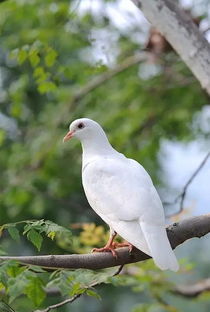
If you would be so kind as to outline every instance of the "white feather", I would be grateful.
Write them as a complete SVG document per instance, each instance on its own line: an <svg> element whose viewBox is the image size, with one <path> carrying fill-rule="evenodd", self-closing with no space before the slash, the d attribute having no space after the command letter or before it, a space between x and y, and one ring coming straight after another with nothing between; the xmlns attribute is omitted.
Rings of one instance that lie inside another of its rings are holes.
<svg viewBox="0 0 210 312"><path fill-rule="evenodd" d="M167 236L165 228L163 227L158 226L149 224L144 222L140 222L140 225L146 241L148 245L150 252L150 254L153 258L155 263L160 269L164 270L168 269L173 271L177 271L179 269L179 265L175 256L174 252L173 252Z"/></svg>
<svg viewBox="0 0 210 312"><path fill-rule="evenodd" d="M82 144L83 150L83 164L82 177L83 185L89 204L103 220L121 236L130 243L141 250L145 253L152 256L157 266L163 270L169 269L174 271L178 270L178 263L169 243L165 228L165 222L164 213L161 201L149 175L139 163L122 155L112 148L102 128L95 122L89 119L84 118L74 121L70 126L70 131L74 132L75 136L79 138ZM77 125L83 123L83 130L77 129Z"/></svg>

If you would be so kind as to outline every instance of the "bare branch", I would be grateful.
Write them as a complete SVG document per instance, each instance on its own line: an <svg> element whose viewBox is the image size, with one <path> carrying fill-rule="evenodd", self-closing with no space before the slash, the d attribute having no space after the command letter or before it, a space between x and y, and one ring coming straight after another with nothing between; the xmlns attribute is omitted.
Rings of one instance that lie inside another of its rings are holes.
<svg viewBox="0 0 210 312"><path fill-rule="evenodd" d="M179 209L177 212L169 214L167 214L167 217L173 216L179 214L184 208L184 202L187 192L188 188L198 174L204 166L206 163L210 155L210 153L209 151L197 168L193 173L187 182L184 186L182 192L175 198L173 202L163 202L163 205L169 206L170 205L175 205L180 199L180 204Z"/></svg>
<svg viewBox="0 0 210 312"><path fill-rule="evenodd" d="M113 275L114 276L119 275L123 269L124 265L123 263L122 265L120 265L118 269Z"/></svg>
<svg viewBox="0 0 210 312"><path fill-rule="evenodd" d="M137 64L146 60L149 58L150 54L149 52L142 52L127 58L121 63L116 65L115 67L107 71L102 74L97 76L94 78L76 93L73 97L70 102L70 105L71 109L82 99L88 94L93 91L100 86L104 84L104 83L112 78L118 74Z"/></svg>
<svg viewBox="0 0 210 312"><path fill-rule="evenodd" d="M41 266L47 268L61 268L76 269L83 268L97 270L95 269L100 269L122 265L129 263L133 263L146 260L150 257L139 250L135 249L130 254L128 248L120 248L116 250L118 255L117 259L107 252L103 253L82 254L62 255L55 255L33 256L16 256L12 257L8 256L1 256L0 261L11 260L16 260L23 264L28 264ZM171 225L167 227L167 231L170 242L173 249L187 240L196 237L201 237L205 235L210 232L210 214L207 214L190 218Z"/></svg>
<svg viewBox="0 0 210 312"><path fill-rule="evenodd" d="M210 290L210 278L208 278L201 280L201 281L191 285L187 285L177 286L174 291L173 289L172 292L175 294L177 294L184 297L190 297L188 298L196 297L202 293Z"/></svg>
<svg viewBox="0 0 210 312"><path fill-rule="evenodd" d="M206 91L210 96L210 45L188 14L179 8L176 1L170 0L131 0L139 9L141 9L145 16L151 23L154 27L158 29L180 56Z"/></svg>
<svg viewBox="0 0 210 312"><path fill-rule="evenodd" d="M122 63L118 64L114 67L99 75L98 75L92 79L85 85L78 90L73 96L70 101L68 106L71 110L75 108L76 104L79 102L86 96L97 88L103 85L103 84L119 74L133 66L145 61L150 60L155 57L154 56L154 52L142 51L132 56L127 57ZM184 86L192 83L196 80L191 77L190 78L186 78L181 81L177 81L177 85L173 83L172 85L165 86L165 88L170 89L176 87L180 82L181 86ZM160 54L159 57L160 59ZM66 110L65 113L66 115Z"/></svg>
<svg viewBox="0 0 210 312"><path fill-rule="evenodd" d="M80 297L83 294L78 294L76 295L75 295L72 297L64 300L56 304L48 306L48 307L42 310L37 310L33 312L49 312L50 310L58 308L63 306L69 303L71 303Z"/></svg>

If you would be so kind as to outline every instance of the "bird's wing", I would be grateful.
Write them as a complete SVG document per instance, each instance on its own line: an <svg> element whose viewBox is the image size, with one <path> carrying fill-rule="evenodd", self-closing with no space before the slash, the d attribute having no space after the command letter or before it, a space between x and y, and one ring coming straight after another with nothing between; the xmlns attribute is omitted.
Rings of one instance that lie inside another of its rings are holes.
<svg viewBox="0 0 210 312"><path fill-rule="evenodd" d="M118 221L132 221L141 219L143 221L148 221L158 225L164 225L164 215L161 202L156 190L154 187L150 177L141 165L134 161L129 159L97 158L88 165L85 168L82 175L84 189L88 200L92 208L105 220L104 218Z"/></svg>
<svg viewBox="0 0 210 312"><path fill-rule="evenodd" d="M117 232L122 237L147 254L151 255L149 248L139 223L139 220L146 221L160 225L164 225L164 218L162 206L158 195L149 176L142 166L133 160L127 159L107 159L96 159L86 166L82 175L84 189L89 203L99 216Z"/></svg>
<svg viewBox="0 0 210 312"><path fill-rule="evenodd" d="M91 206L105 222L109 224L118 234L143 252L152 256L157 266L163 269L170 269L176 271L178 268L178 264L167 237L165 226L164 211L158 194L149 176L142 166L135 161L130 159L100 159L100 158L88 164L83 172L83 184L87 198Z"/></svg>

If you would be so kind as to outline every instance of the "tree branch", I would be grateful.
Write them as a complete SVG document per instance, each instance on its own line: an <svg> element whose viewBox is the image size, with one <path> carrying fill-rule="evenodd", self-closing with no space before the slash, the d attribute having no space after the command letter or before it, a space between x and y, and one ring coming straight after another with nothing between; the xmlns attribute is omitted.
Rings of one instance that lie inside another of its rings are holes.
<svg viewBox="0 0 210 312"><path fill-rule="evenodd" d="M60 268L77 269L81 268L92 269L100 269L122 265L146 260L151 257L136 249L130 254L127 248L121 248L116 250L118 255L117 259L109 253L74 254L70 255L53 255L31 256L1 256L0 261L11 260L16 260L23 264L28 264L40 266L48 268ZM167 227L167 231L170 242L173 249L187 240L196 237L201 237L205 235L210 232L210 214L207 214L190 218L171 225Z"/></svg>
<svg viewBox="0 0 210 312"><path fill-rule="evenodd" d="M144 14L154 27L158 29L180 56L206 91L210 96L210 46L208 42L200 32L198 28L187 13L180 9L175 1L171 0L131 0Z"/></svg>
<svg viewBox="0 0 210 312"><path fill-rule="evenodd" d="M193 284L191 285L184 285L178 286L174 289L171 290L171 293L187 298L193 298L198 296L204 292L209 291L210 289L210 278L207 278ZM48 312L52 309L54 309L62 306L72 302L79 298L82 294L79 294L55 304L48 307L43 310L37 310L34 312ZM61 294L59 290L57 289L50 289L47 291L46 289L46 293L49 295L53 295L53 296L57 295L60 296ZM156 294L155 296L156 300L165 306L169 306L170 308L170 305L164 301L163 300L163 299ZM123 266L119 266L121 267L112 275L114 276L118 275L121 271ZM89 288L94 287L99 285L99 283L95 283L88 287Z"/></svg>
<svg viewBox="0 0 210 312"><path fill-rule="evenodd" d="M88 94L93 91L100 86L104 84L104 82L105 82L109 80L118 74L137 64L146 60L149 58L150 54L149 52L141 52L137 54L129 57L125 59L122 63L118 64L113 68L95 77L88 83L83 87L80 89L78 91L73 97L70 102L70 105L71 109L74 108L77 103Z"/></svg>
<svg viewBox="0 0 210 312"><path fill-rule="evenodd" d="M178 211L174 213L168 214L167 213L167 217L173 216L179 214L184 208L184 202L187 192L188 188L198 174L204 166L206 163L210 155L210 153L209 151L196 169L191 176L187 182L184 186L182 192L175 198L173 202L163 202L163 205L169 206L171 205L175 205L180 199L180 205Z"/></svg>
<svg viewBox="0 0 210 312"><path fill-rule="evenodd" d="M80 293L82 294L77 294L70 298L68 298L64 300L59 302L59 303L52 305L49 306L43 310L37 310L33 312L49 312L50 310L58 308L63 306L69 303L71 303L77 299L82 295L85 293ZM100 285L103 282L95 282L93 283L87 287L87 290L96 286ZM112 277L118 275L121 271L123 267L123 265L121 265L116 271L112 276L111 274Z"/></svg>
<svg viewBox="0 0 210 312"><path fill-rule="evenodd" d="M78 294L76 295L75 295L72 297L64 300L56 304L48 306L48 307L42 310L37 310L33 312L48 312L53 309L56 309L65 305L69 303L71 303L80 297L83 294Z"/></svg>
<svg viewBox="0 0 210 312"><path fill-rule="evenodd" d="M204 279L194 284L190 285L185 285L177 286L175 290L173 290L171 291L175 294L181 295L179 296L187 297L191 298L199 296L202 293L210 290L210 278L206 278L208 279Z"/></svg>

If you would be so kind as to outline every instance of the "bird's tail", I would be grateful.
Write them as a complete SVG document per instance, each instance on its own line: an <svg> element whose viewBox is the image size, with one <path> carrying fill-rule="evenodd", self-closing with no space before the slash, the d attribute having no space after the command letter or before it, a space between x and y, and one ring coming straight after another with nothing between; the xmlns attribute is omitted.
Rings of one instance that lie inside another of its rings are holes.
<svg viewBox="0 0 210 312"><path fill-rule="evenodd" d="M150 255L151 255L155 263L160 269L165 270L170 269L168 270L176 271L179 269L179 265L175 255L172 249L167 236L166 229L163 227L155 225L152 225L145 222L140 222L140 225L146 241L150 251Z"/></svg>

